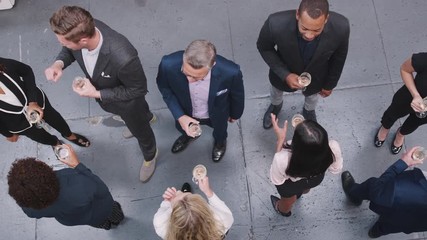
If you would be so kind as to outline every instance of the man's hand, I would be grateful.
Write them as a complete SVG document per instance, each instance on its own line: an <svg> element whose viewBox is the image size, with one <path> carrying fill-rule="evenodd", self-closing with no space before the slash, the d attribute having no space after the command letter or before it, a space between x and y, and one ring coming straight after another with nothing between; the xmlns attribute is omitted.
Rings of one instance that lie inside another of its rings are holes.
<svg viewBox="0 0 427 240"><path fill-rule="evenodd" d="M17 134L13 134L13 136L5 138L8 140L6 141L13 142L17 142L19 137L19 135Z"/></svg>
<svg viewBox="0 0 427 240"><path fill-rule="evenodd" d="M422 162L424 161L415 160L412 158L413 152L418 148L417 146L410 149L410 150L404 153L403 153L401 158L408 166L409 167L415 166L416 165L424 163Z"/></svg>
<svg viewBox="0 0 427 240"><path fill-rule="evenodd" d="M80 95L81 96L86 97L97 98L101 98L100 90L99 92L86 77L85 79L84 77L84 83L83 87L79 87L74 85L74 84L72 85L73 91Z"/></svg>
<svg viewBox="0 0 427 240"><path fill-rule="evenodd" d="M301 89L304 87L298 83L298 77L300 76L296 75L298 74L290 73L286 78L285 80L287 85L292 89Z"/></svg>
<svg viewBox="0 0 427 240"><path fill-rule="evenodd" d="M71 146L72 145L67 144L63 144L64 145L68 148L69 152L69 156L68 157L63 159L59 159L59 161L60 161L72 168L74 168L80 163L76 154L74 150Z"/></svg>
<svg viewBox="0 0 427 240"><path fill-rule="evenodd" d="M62 75L63 63L62 61L55 61L52 65L45 70L45 75L47 80L53 81L56 82L60 79Z"/></svg>
<svg viewBox="0 0 427 240"><path fill-rule="evenodd" d="M239 119L234 119L230 117L228 118L228 122L233 123Z"/></svg>
<svg viewBox="0 0 427 240"><path fill-rule="evenodd" d="M189 115L184 115L179 118L178 117L178 121L181 127L186 133L189 136L194 138L195 137L196 137L193 132L192 134L189 130L189 124L193 122L199 124L199 121L195 120L195 119L188 116Z"/></svg>
<svg viewBox="0 0 427 240"><path fill-rule="evenodd" d="M332 92L332 90L327 90L323 89L319 92L319 96L320 95L325 98L326 97L330 96Z"/></svg>
<svg viewBox="0 0 427 240"><path fill-rule="evenodd" d="M34 112L32 111L37 111L39 113L40 117L40 119L43 119L44 113L43 109L36 103L38 102L30 102L27 107L27 110L25 110L29 113Z"/></svg>

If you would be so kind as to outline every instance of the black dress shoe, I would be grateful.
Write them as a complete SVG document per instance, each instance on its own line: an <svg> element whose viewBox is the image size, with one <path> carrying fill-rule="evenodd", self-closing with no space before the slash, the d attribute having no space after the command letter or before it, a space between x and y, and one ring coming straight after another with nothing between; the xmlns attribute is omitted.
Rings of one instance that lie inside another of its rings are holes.
<svg viewBox="0 0 427 240"><path fill-rule="evenodd" d="M313 120L311 121L317 122L317 119L315 110L313 110L309 111L304 108L303 107L303 111L302 113L303 117L307 120Z"/></svg>
<svg viewBox="0 0 427 240"><path fill-rule="evenodd" d="M186 182L187 183L184 183L181 189L182 192L190 192L191 194L192 190L191 186L190 184Z"/></svg>
<svg viewBox="0 0 427 240"><path fill-rule="evenodd" d="M403 144L400 146L395 146L394 143L394 139L395 139L397 135L400 130L400 127L396 132L392 142L391 145L391 150L392 154L396 155L396 154L400 153L401 150L403 146Z"/></svg>
<svg viewBox="0 0 427 240"><path fill-rule="evenodd" d="M174 153L177 153L183 151L193 139L193 138L190 137L186 135L181 135L174 143L171 150L173 154Z"/></svg>
<svg viewBox="0 0 427 240"><path fill-rule="evenodd" d="M226 141L222 142L224 143L215 143L213 148L212 155L212 160L215 162L219 162L221 160L224 155L226 151Z"/></svg>
<svg viewBox="0 0 427 240"><path fill-rule="evenodd" d="M277 116L281 109L283 104L283 102L278 105L276 105L270 104L270 105L264 115L263 122L263 127L264 129L268 129L272 127L272 123L271 114L272 113Z"/></svg>
<svg viewBox="0 0 427 240"><path fill-rule="evenodd" d="M277 207L277 203L280 199L278 197L271 195L270 198L272 204L275 211L283 216L288 217L292 215L291 211L290 211L286 213L281 212Z"/></svg>
<svg viewBox="0 0 427 240"><path fill-rule="evenodd" d="M356 199L349 194L350 189L352 188L355 183L355 181L353 177L349 171L344 171L341 176L342 184L343 189L348 198L351 202L357 206L360 206L362 202L362 200L358 199Z"/></svg>
<svg viewBox="0 0 427 240"><path fill-rule="evenodd" d="M382 127L380 127L377 132L374 139L374 145L377 147L381 147L383 144L385 140L385 139L381 141L380 139L379 141L378 135L381 128Z"/></svg>

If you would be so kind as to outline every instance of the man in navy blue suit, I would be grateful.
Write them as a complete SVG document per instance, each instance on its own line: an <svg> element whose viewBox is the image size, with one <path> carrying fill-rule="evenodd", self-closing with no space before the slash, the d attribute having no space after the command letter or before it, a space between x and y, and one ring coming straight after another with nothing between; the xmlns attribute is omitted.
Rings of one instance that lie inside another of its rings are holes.
<svg viewBox="0 0 427 240"><path fill-rule="evenodd" d="M157 84L164 100L176 121L176 128L181 132L181 136L174 142L171 151L175 153L183 151L191 141L198 137L189 128L190 124L195 123L203 125L207 125L213 128L214 145L212 153L212 160L217 163L224 156L226 149L227 130L228 122L234 122L240 118L243 112L244 106L244 90L242 76L239 66L233 62L221 56L217 55L215 46L210 42L206 40L195 40L183 51L179 51L163 57L159 66L157 80Z"/></svg>
<svg viewBox="0 0 427 240"><path fill-rule="evenodd" d="M342 183L344 191L351 202L359 206L363 200L370 200L370 209L380 215L375 224L371 227L368 233L370 238L377 238L383 235L394 233L403 232L407 234L414 232L427 231L427 188L426 173L417 168L412 170L404 171L409 167L422 163L422 161L412 159L412 155L416 148L416 146L407 152L378 178L373 177L360 184L356 184L351 174L347 171L342 173Z"/></svg>

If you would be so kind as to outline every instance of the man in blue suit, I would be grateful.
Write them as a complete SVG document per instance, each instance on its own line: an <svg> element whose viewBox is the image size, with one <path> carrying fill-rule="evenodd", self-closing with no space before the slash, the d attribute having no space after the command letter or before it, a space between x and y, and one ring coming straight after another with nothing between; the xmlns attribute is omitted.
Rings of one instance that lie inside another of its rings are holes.
<svg viewBox="0 0 427 240"><path fill-rule="evenodd" d="M415 232L427 231L427 188L426 173L417 168L412 170L404 171L409 167L422 163L422 161L412 159L412 155L416 148L416 146L407 152L378 178L373 177L360 184L356 184L351 174L347 171L342 173L342 182L343 188L350 201L356 205L360 205L363 200L370 200L370 209L379 215L379 219L376 222L370 229L368 233L370 238L377 238L383 235L394 233L403 232L407 234Z"/></svg>
<svg viewBox="0 0 427 240"><path fill-rule="evenodd" d="M224 156L226 149L227 130L228 122L234 122L240 118L243 112L244 106L244 89L243 85L242 74L238 65L216 54L216 48L212 43L206 40L195 40L183 51L179 51L163 57L160 64L157 79L157 84L164 100L176 121L176 128L181 132L181 136L174 142L171 152L175 153L180 152L186 148L191 141L198 137L188 127L192 123L207 125L213 128L214 145L212 153L212 160L217 163Z"/></svg>

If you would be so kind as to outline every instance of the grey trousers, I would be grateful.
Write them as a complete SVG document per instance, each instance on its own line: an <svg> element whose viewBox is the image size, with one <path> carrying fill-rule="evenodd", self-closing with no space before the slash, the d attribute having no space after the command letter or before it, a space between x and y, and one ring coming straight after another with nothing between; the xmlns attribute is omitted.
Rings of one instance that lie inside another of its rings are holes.
<svg viewBox="0 0 427 240"><path fill-rule="evenodd" d="M270 99L272 104L274 105L278 105L283 102L283 91L280 90L271 85L270 86ZM319 94L317 93L309 96L305 96L304 107L307 111L310 111L315 110L316 107L319 100Z"/></svg>

